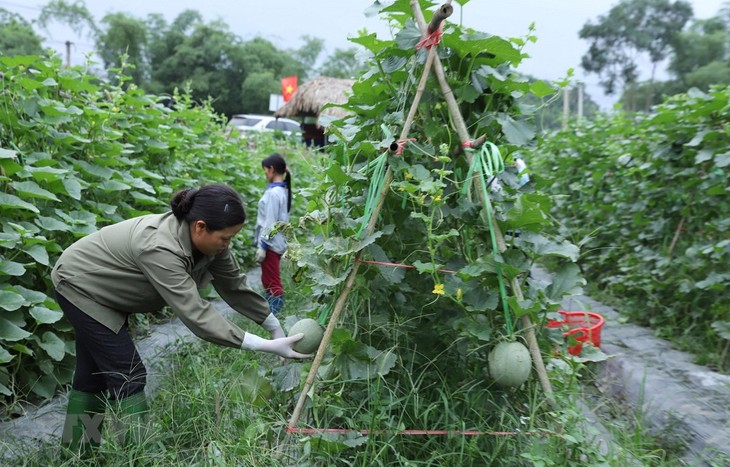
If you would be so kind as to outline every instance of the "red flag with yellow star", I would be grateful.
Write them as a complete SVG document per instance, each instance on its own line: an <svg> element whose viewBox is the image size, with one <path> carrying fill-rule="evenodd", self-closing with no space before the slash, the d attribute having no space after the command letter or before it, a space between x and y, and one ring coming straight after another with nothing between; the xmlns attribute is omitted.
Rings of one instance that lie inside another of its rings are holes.
<svg viewBox="0 0 730 467"><path fill-rule="evenodd" d="M291 98L297 88L297 77L296 75L290 76L282 78L281 81L282 94L284 102L288 102Z"/></svg>

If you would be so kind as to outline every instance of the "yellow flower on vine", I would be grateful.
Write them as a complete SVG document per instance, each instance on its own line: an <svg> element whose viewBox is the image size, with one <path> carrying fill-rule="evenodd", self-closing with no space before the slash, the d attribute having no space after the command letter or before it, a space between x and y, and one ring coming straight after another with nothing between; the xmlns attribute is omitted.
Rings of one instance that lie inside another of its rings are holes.
<svg viewBox="0 0 730 467"><path fill-rule="evenodd" d="M445 294L444 285L442 284L436 284L433 289L432 293L438 295L443 295Z"/></svg>
<svg viewBox="0 0 730 467"><path fill-rule="evenodd" d="M461 300L463 295L463 292L461 288L458 288L456 294L456 296L457 300Z"/></svg>
<svg viewBox="0 0 730 467"><path fill-rule="evenodd" d="M405 179L409 180L413 178L413 174L409 172L406 172L405 175Z"/></svg>
<svg viewBox="0 0 730 467"><path fill-rule="evenodd" d="M437 202L441 201L442 198L441 195L437 195L434 197L434 201Z"/></svg>

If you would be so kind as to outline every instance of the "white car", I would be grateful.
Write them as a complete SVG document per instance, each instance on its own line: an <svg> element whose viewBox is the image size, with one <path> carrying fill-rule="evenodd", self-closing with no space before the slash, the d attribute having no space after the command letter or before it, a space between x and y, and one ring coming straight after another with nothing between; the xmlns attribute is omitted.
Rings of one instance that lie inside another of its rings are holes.
<svg viewBox="0 0 730 467"><path fill-rule="evenodd" d="M283 118L277 118L273 116L248 114L237 114L232 116L228 124L230 128L235 128L244 136L250 132L273 131L277 130L286 135L290 135L293 133L301 133L302 129L300 124L294 120Z"/></svg>

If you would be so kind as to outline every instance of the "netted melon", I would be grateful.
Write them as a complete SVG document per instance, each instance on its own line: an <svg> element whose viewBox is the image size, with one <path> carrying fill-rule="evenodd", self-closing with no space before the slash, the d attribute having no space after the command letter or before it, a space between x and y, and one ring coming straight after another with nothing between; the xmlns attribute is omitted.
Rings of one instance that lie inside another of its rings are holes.
<svg viewBox="0 0 730 467"><path fill-rule="evenodd" d="M293 344L293 349L298 352L305 354L310 354L316 352L322 339L324 333L323 329L315 319L306 318L296 322L290 329L288 335L292 336L296 334L303 333L305 337Z"/></svg>
<svg viewBox="0 0 730 467"><path fill-rule="evenodd" d="M527 348L520 342L512 341L514 342L501 342L496 345L488 355L488 364L489 374L496 384L503 387L517 387L524 383L528 378L531 372L532 362L530 354Z"/></svg>

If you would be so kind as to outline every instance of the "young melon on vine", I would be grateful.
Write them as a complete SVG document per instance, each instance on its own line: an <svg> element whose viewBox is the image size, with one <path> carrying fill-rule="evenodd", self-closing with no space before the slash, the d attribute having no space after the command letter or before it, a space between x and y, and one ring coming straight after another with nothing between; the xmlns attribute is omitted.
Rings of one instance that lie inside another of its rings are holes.
<svg viewBox="0 0 730 467"><path fill-rule="evenodd" d="M323 337L324 331L316 320L310 318L306 318L298 321L290 328L288 336L292 336L301 333L305 336L300 340L293 344L292 348L299 353L310 354L317 351Z"/></svg>
<svg viewBox="0 0 730 467"><path fill-rule="evenodd" d="M503 387L517 387L524 383L528 378L530 374L532 366L532 360L529 351L522 343L515 341L506 342L506 341L497 344L490 352L488 356L488 366L489 374L496 384Z"/></svg>

